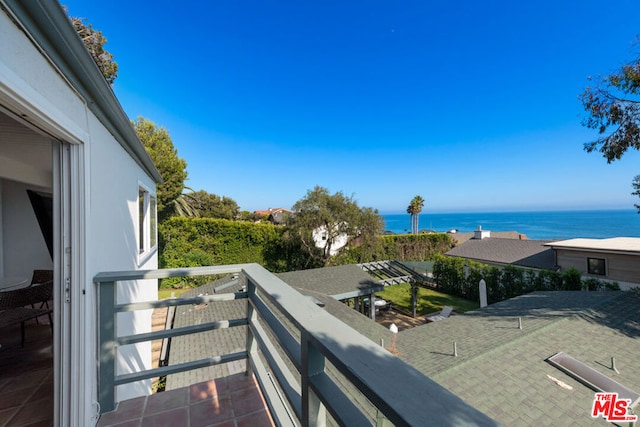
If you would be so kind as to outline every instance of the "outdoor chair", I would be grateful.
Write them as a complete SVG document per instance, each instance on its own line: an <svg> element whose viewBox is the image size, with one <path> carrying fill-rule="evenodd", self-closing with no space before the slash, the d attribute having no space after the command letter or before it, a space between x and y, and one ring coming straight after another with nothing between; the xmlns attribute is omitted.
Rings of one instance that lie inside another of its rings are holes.
<svg viewBox="0 0 640 427"><path fill-rule="evenodd" d="M30 285L28 286L33 286L37 284L42 284L53 280L53 270L43 270L37 269L32 271L33 273ZM44 307L49 308L48 300L41 303L39 309ZM31 304L31 308L35 308L35 304ZM39 324L37 317L36 320Z"/></svg>
<svg viewBox="0 0 640 427"><path fill-rule="evenodd" d="M449 306L444 306L439 315L428 316L427 319L428 321L433 322L443 320L447 318L452 314L453 308Z"/></svg>
<svg viewBox="0 0 640 427"><path fill-rule="evenodd" d="M25 334L25 321L32 319L37 319L39 316L48 315L52 332L53 332L52 311L50 308L29 308L28 305L33 307L37 304L41 304L52 299L53 285L53 280L43 283L19 289L0 292L0 328L12 325L16 323L21 323L21 344L24 348Z"/></svg>
<svg viewBox="0 0 640 427"><path fill-rule="evenodd" d="M33 273L30 286L32 286L35 284L40 284L48 282L53 280L53 270L33 270Z"/></svg>

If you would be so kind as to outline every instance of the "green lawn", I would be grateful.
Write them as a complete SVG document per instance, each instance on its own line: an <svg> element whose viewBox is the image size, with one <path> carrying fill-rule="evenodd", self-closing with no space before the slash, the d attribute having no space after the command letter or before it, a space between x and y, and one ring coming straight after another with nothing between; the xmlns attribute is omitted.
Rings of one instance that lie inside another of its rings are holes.
<svg viewBox="0 0 640 427"><path fill-rule="evenodd" d="M192 289L193 288L185 288L181 289L159 289L158 292L158 300L170 299L172 291L175 295L175 297L178 297L183 293Z"/></svg>
<svg viewBox="0 0 640 427"><path fill-rule="evenodd" d="M428 314L439 311L446 305L453 307L454 311L458 313L473 310L479 307L478 303L425 288L418 288L418 299L417 314L420 315ZM409 284L400 284L385 287L384 291L376 293L377 296L391 302L393 306L409 313L411 312L411 296Z"/></svg>

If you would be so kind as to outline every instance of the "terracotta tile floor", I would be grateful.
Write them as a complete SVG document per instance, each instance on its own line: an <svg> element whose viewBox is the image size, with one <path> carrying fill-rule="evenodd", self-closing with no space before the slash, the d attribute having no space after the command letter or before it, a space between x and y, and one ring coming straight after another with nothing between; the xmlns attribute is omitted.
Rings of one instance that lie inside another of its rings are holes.
<svg viewBox="0 0 640 427"><path fill-rule="evenodd" d="M53 425L53 373L52 340L51 330L49 324L36 324L34 320L26 323L26 336L24 349L20 343L20 324L0 329L0 426L5 427L49 427Z"/></svg>
<svg viewBox="0 0 640 427"><path fill-rule="evenodd" d="M253 377L248 377L243 374L237 374L225 378L221 378L178 389L121 402L116 410L102 415L98 423L98 427L168 427L179 426L202 427L208 426L213 427L265 427L274 425L269 414L261 394Z"/></svg>
<svg viewBox="0 0 640 427"><path fill-rule="evenodd" d="M115 411L101 415L98 427L147 427L178 426L261 427L274 425L269 414L262 396L253 377L247 377L242 373L205 382L188 387L121 402ZM53 427L53 372L52 339L50 325L29 321L26 325L26 337L24 349L20 344L20 325L0 329L0 427Z"/></svg>

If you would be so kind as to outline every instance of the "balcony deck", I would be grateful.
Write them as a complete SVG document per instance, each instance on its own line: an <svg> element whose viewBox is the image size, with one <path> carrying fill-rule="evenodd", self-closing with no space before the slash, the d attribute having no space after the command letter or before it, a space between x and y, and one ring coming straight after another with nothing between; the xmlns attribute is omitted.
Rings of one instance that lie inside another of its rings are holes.
<svg viewBox="0 0 640 427"><path fill-rule="evenodd" d="M331 420L340 425L421 425L426 418L439 425L497 425L497 423L323 309L315 301L304 296L258 264L235 265L100 273L93 278L99 292L99 402L103 413L102 426L108 425L108 412L116 406L115 387L141 380L239 362L254 373L263 398L262 407L267 403L272 419L279 425L324 425ZM141 398L128 406L135 412L131 420L110 425L196 425L194 422L213 423L197 425L234 425L238 417L254 414L243 409L236 410L230 396L210 393L202 396L206 403L199 402L190 385L186 390L178 389L175 399L169 398L166 404L152 403L157 397ZM202 355L191 354L189 360L154 369L117 374L118 346L174 337L171 345L192 350L193 346L177 344L177 337L214 331L223 332L236 328L246 329L245 339L226 349L216 345L207 345L208 351ZM213 293L161 301L116 303L117 284L133 280L212 275L228 277L229 282ZM215 314L225 313L222 320L205 316L190 326L174 326L171 330L116 337L119 313L173 306L200 311L211 304L216 306ZM236 313L226 313L223 303L242 300L243 309ZM198 387L209 391L228 386L210 381ZM233 424L214 418L226 412ZM217 292L239 285L240 292ZM257 418L246 422L264 426L264 421ZM209 418L197 416L200 404ZM123 401L116 413L124 412L127 404ZM268 414L255 408L257 417ZM236 370L227 374L243 375ZM257 392L256 381L251 386ZM167 410L169 404L178 406ZM150 411L155 404L159 410ZM432 400L424 396L438 396ZM219 404L226 398L227 404Z"/></svg>
<svg viewBox="0 0 640 427"><path fill-rule="evenodd" d="M171 426L210 427L254 426L258 427L274 425L265 403L254 378L240 373L224 378L219 378L182 388L158 393L121 402L115 411L103 414L99 420L98 427L152 427Z"/></svg>

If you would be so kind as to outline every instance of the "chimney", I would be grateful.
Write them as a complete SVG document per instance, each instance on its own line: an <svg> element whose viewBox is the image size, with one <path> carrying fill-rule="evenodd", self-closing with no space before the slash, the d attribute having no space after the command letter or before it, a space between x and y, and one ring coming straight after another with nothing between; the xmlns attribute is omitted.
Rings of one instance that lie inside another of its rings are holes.
<svg viewBox="0 0 640 427"><path fill-rule="evenodd" d="M490 236L490 231L486 230L482 230L482 226L478 224L478 228L475 232L474 230L474 239L481 240L485 238L489 238Z"/></svg>

